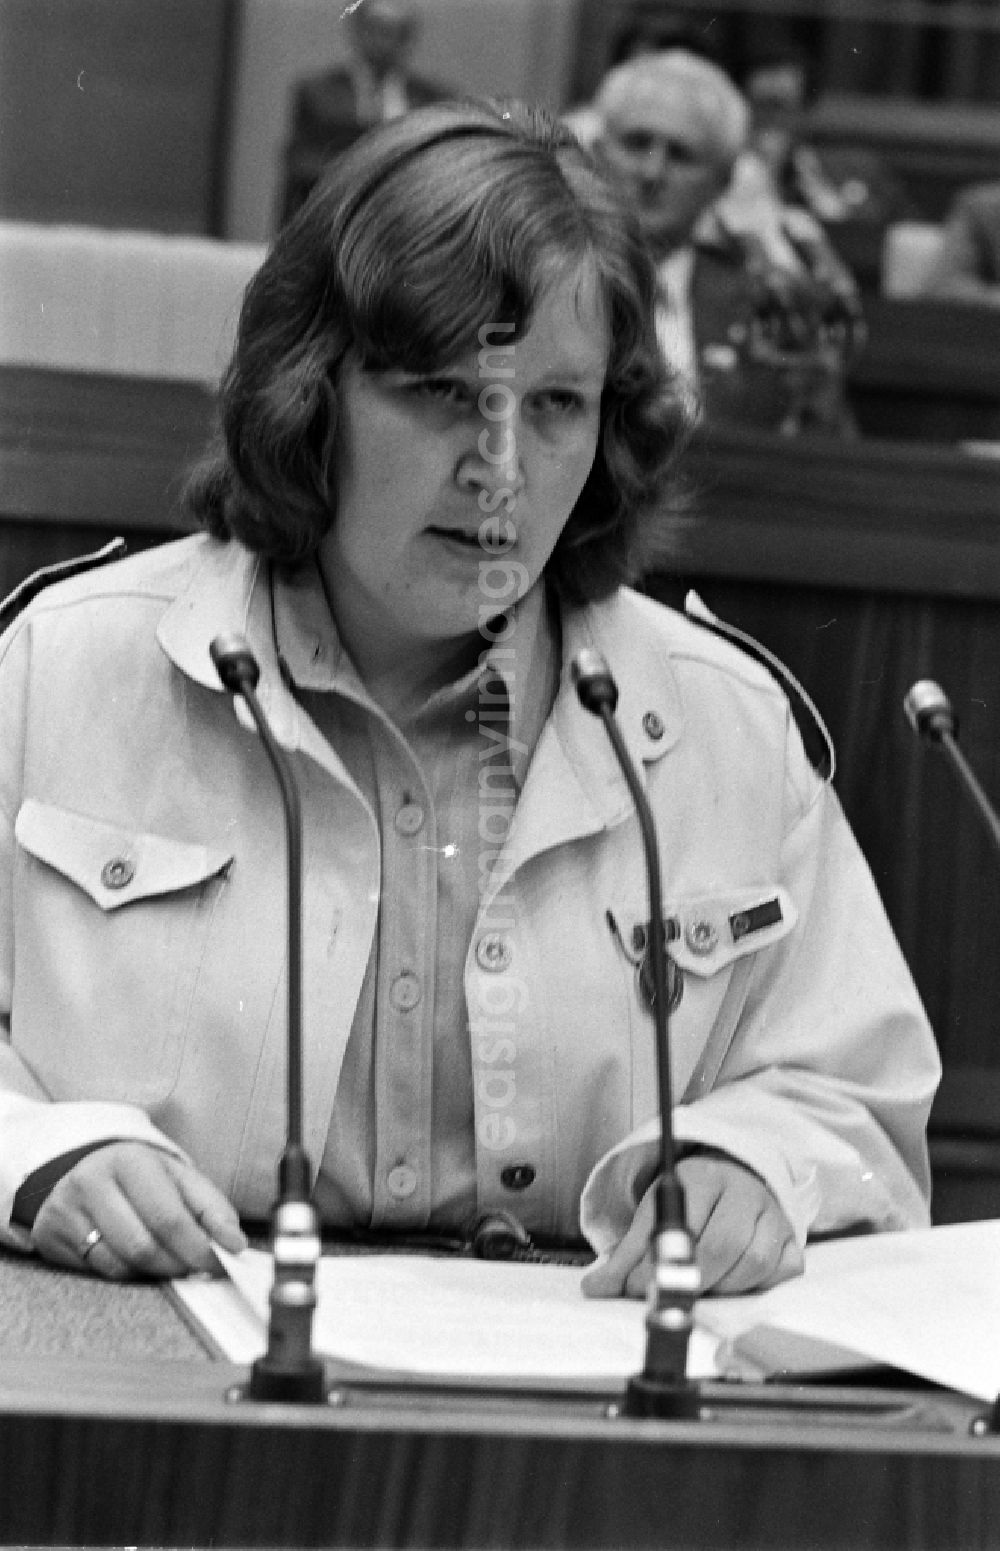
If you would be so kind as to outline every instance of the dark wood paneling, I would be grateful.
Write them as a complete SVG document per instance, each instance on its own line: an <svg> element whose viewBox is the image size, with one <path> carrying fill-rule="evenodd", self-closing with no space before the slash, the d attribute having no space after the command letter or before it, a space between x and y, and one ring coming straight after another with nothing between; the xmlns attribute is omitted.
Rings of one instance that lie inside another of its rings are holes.
<svg viewBox="0 0 1000 1551"><path fill-rule="evenodd" d="M860 93L863 101L905 100L925 98L994 103L1000 90L1000 20L993 0L581 0L583 46L578 74L581 87L590 92L600 75L600 61L594 58L594 45L602 35L609 45L630 20L667 21L712 50L738 78L747 60L773 40L793 40L812 60L818 90L828 93ZM608 26L599 34L594 19L602 10L608 13ZM865 130L848 125L851 138Z"/></svg>
<svg viewBox="0 0 1000 1551"><path fill-rule="evenodd" d="M614 39L630 19L669 20L708 47L735 73L770 40L791 38L811 57L820 89L836 93L870 93L877 98L936 98L994 102L1000 89L1000 18L992 0L581 0L584 40L592 39L585 24L599 11L609 11L608 39ZM594 61L588 53L580 80L589 84L598 77Z"/></svg>
<svg viewBox="0 0 1000 1551"><path fill-rule="evenodd" d="M924 298L870 297L863 303L869 339L852 370L852 382L888 391L919 392L938 399L950 396L981 399L1000 405L1000 310L974 303Z"/></svg>
<svg viewBox="0 0 1000 1551"><path fill-rule="evenodd" d="M941 219L954 193L967 183L997 177L1000 166L1000 109L995 104L1000 85L1000 16L995 15L990 40L998 76L997 83L984 102L928 102L912 100L891 101L882 96L827 96L817 106L810 121L809 136L818 143L862 148L877 153L897 173L924 219ZM911 92L911 97L920 97L919 89Z"/></svg>
<svg viewBox="0 0 1000 1551"><path fill-rule="evenodd" d="M680 572L757 582L853 589L865 593L923 593L937 598L1000 599L1000 459L973 456L956 449L867 440L852 442L806 436L794 439L726 427L698 438L689 450L685 470L687 501L681 512L664 514L661 535L665 564Z"/></svg>
<svg viewBox="0 0 1000 1551"><path fill-rule="evenodd" d="M178 509L178 496L189 465L198 456L210 435L214 411L211 393L197 384L8 367L0 369L0 599L37 568L87 554L117 535L124 535L132 552L185 531Z"/></svg>
<svg viewBox="0 0 1000 1551"><path fill-rule="evenodd" d="M206 445L213 424L214 400L209 390L195 383L18 367L0 367L0 512L5 522L66 521L81 525L118 523L162 529L176 521L177 497L187 467Z"/></svg>
<svg viewBox="0 0 1000 1551"><path fill-rule="evenodd" d="M983 1098L974 1112L966 1102L982 1085L968 1069L990 1069L992 1099L1000 1103L1000 954L1000 869L989 838L942 758L916 740L901 710L906 691L918 678L935 678L947 691L959 716L961 745L988 793L1000 800L1000 463L950 450L890 443L785 442L727 431L705 436L691 451L691 509L664 522L665 561L649 590L675 605L692 585L718 615L760 639L792 669L819 707L838 749L837 790L868 861L937 1033L946 1069L941 1126L947 1145L935 1153L936 1221L955 1220L1000 1211L999 1106L991 1139L981 1124L993 1101Z"/></svg>
<svg viewBox="0 0 1000 1551"><path fill-rule="evenodd" d="M0 218L212 233L218 231L235 0L0 0Z"/></svg>
<svg viewBox="0 0 1000 1551"><path fill-rule="evenodd" d="M221 1365L126 1365L121 1368L9 1362L0 1365L0 1535L6 1544L429 1547L755 1548L759 1551L949 1548L972 1551L994 1545L1000 1514L1000 1441L967 1436L974 1405L902 1392L779 1390L771 1395L771 1415L752 1412L693 1423L634 1422L607 1416L600 1397L578 1403L471 1393L464 1400L418 1390L349 1395L339 1408L229 1405L221 1398L235 1373Z"/></svg>
<svg viewBox="0 0 1000 1551"><path fill-rule="evenodd" d="M868 436L946 442L970 439L1000 441L1000 309L973 303L928 299L867 296L864 303L869 339L849 371L850 402L862 431Z"/></svg>
<svg viewBox="0 0 1000 1551"><path fill-rule="evenodd" d="M948 1066L934 1104L931 1124L930 1147L934 1186L934 1216L937 1223L1000 1217L1000 1068L970 1063L965 1066Z"/></svg>

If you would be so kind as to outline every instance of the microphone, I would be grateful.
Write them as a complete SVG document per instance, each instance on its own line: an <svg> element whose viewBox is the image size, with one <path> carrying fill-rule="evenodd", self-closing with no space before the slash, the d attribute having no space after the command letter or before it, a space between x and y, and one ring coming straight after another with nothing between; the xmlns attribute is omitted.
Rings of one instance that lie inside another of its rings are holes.
<svg viewBox="0 0 1000 1551"><path fill-rule="evenodd" d="M311 1335L316 1299L315 1282L321 1247L318 1220L311 1198L312 1168L302 1140L302 1032L301 1003L302 939L302 875L301 804L291 765L275 739L256 694L261 669L247 641L239 635L220 635L212 641L209 652L224 688L247 705L279 784L286 823L288 942L287 1079L286 1143L278 1166L278 1197L272 1216L273 1283L269 1298L270 1317L266 1352L252 1364L250 1380L242 1398L291 1402L318 1402L326 1399L325 1365L312 1354Z"/></svg>
<svg viewBox="0 0 1000 1551"><path fill-rule="evenodd" d="M1000 850L1000 819L957 743L958 722L950 702L942 688L932 680L920 680L912 685L903 702L905 714L915 732L927 741L941 748L955 771L963 788L989 832L994 847Z"/></svg>
<svg viewBox="0 0 1000 1551"><path fill-rule="evenodd" d="M904 697L903 708L910 725L919 736L943 751L957 775L961 786L985 825L995 848L1000 852L1000 819L957 742L958 721L948 697L940 685L931 680L921 680L914 683ZM971 1430L977 1435L995 1435L1000 1433L1000 1395L997 1395L988 1412L974 1420Z"/></svg>
<svg viewBox="0 0 1000 1551"><path fill-rule="evenodd" d="M650 805L615 718L618 690L606 661L596 650L584 649L573 660L570 671L582 706L602 720L636 807L644 848L650 918L648 937L652 982L660 1132L654 1199L654 1223L650 1241L651 1278L646 1317L647 1345L643 1370L628 1381L625 1415L666 1418L694 1418L700 1413L700 1392L687 1378L687 1356L693 1325L693 1308L702 1286L687 1218L683 1188L676 1169L676 1148L673 1133L669 1033L669 1004L661 878L655 826Z"/></svg>

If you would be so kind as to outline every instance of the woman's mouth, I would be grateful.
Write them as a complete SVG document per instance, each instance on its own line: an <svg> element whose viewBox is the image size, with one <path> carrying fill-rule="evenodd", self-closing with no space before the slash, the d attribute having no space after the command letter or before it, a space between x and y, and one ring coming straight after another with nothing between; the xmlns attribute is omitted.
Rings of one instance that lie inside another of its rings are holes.
<svg viewBox="0 0 1000 1551"><path fill-rule="evenodd" d="M448 542L454 543L466 550L484 549L479 536L478 528L472 531L434 527L427 530L433 537Z"/></svg>

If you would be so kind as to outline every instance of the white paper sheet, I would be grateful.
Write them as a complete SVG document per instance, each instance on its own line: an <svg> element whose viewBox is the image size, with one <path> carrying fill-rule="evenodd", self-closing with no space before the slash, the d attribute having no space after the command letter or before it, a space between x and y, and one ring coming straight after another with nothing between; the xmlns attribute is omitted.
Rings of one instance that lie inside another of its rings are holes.
<svg viewBox="0 0 1000 1551"><path fill-rule="evenodd" d="M319 1266L313 1348L326 1356L376 1369L435 1376L537 1381L564 1380L619 1384L641 1367L645 1349L644 1304L636 1300L588 1300L580 1290L581 1268L398 1254L324 1257ZM240 1297L225 1282L190 1279L176 1286L183 1300L231 1361L249 1362L263 1350L272 1274L270 1255L251 1249L236 1257L217 1251ZM702 1378L715 1374L716 1337L697 1330L689 1351L689 1374Z"/></svg>
<svg viewBox="0 0 1000 1551"><path fill-rule="evenodd" d="M760 1323L852 1349L869 1358L989 1402L1000 1393L1000 1219L935 1227L928 1230L875 1235L825 1242L807 1251L806 1276L749 1299L706 1300L701 1315L718 1334L737 1336Z"/></svg>
<svg viewBox="0 0 1000 1551"><path fill-rule="evenodd" d="M580 1269L404 1255L324 1257L319 1274L314 1346L323 1354L376 1369L490 1379L622 1381L641 1367L645 1350L644 1305L636 1300L590 1300L579 1291ZM830 1241L809 1248L805 1275L759 1295L701 1300L689 1366L691 1377L710 1377L725 1366L726 1344L763 1325L845 1348L987 1402L1000 1394L1000 1219L917 1231ZM270 1256L252 1250L236 1258L219 1251L234 1283L191 1280L176 1284L181 1298L233 1362L249 1362L263 1350L271 1276Z"/></svg>

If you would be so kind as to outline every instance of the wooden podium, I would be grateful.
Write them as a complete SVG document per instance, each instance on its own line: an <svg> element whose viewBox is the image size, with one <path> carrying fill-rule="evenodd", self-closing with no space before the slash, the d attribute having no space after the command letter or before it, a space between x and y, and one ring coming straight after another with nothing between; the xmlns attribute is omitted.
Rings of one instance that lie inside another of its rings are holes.
<svg viewBox="0 0 1000 1551"><path fill-rule="evenodd" d="M0 1541L18 1545L488 1547L831 1548L945 1548L966 1551L995 1546L1000 1514L1000 1438L971 1435L972 1403L926 1392L776 1388L761 1411L761 1389L749 1391L747 1406L686 1424L624 1420L608 1397L560 1398L451 1391L343 1388L325 1408L230 1402L225 1393L246 1375L223 1364L98 1363L8 1359L0 1364Z"/></svg>
<svg viewBox="0 0 1000 1551"><path fill-rule="evenodd" d="M760 1548L776 1551L995 1547L1000 1514L1000 1436L974 1432L982 1405L935 1389L713 1384L704 1388L705 1417L693 1422L632 1421L621 1416L621 1395L343 1382L327 1404L315 1407L252 1403L228 1397L246 1381L246 1371L214 1360L163 1289L154 1284L108 1284L0 1252L0 1545L217 1546L455 1547Z"/></svg>

